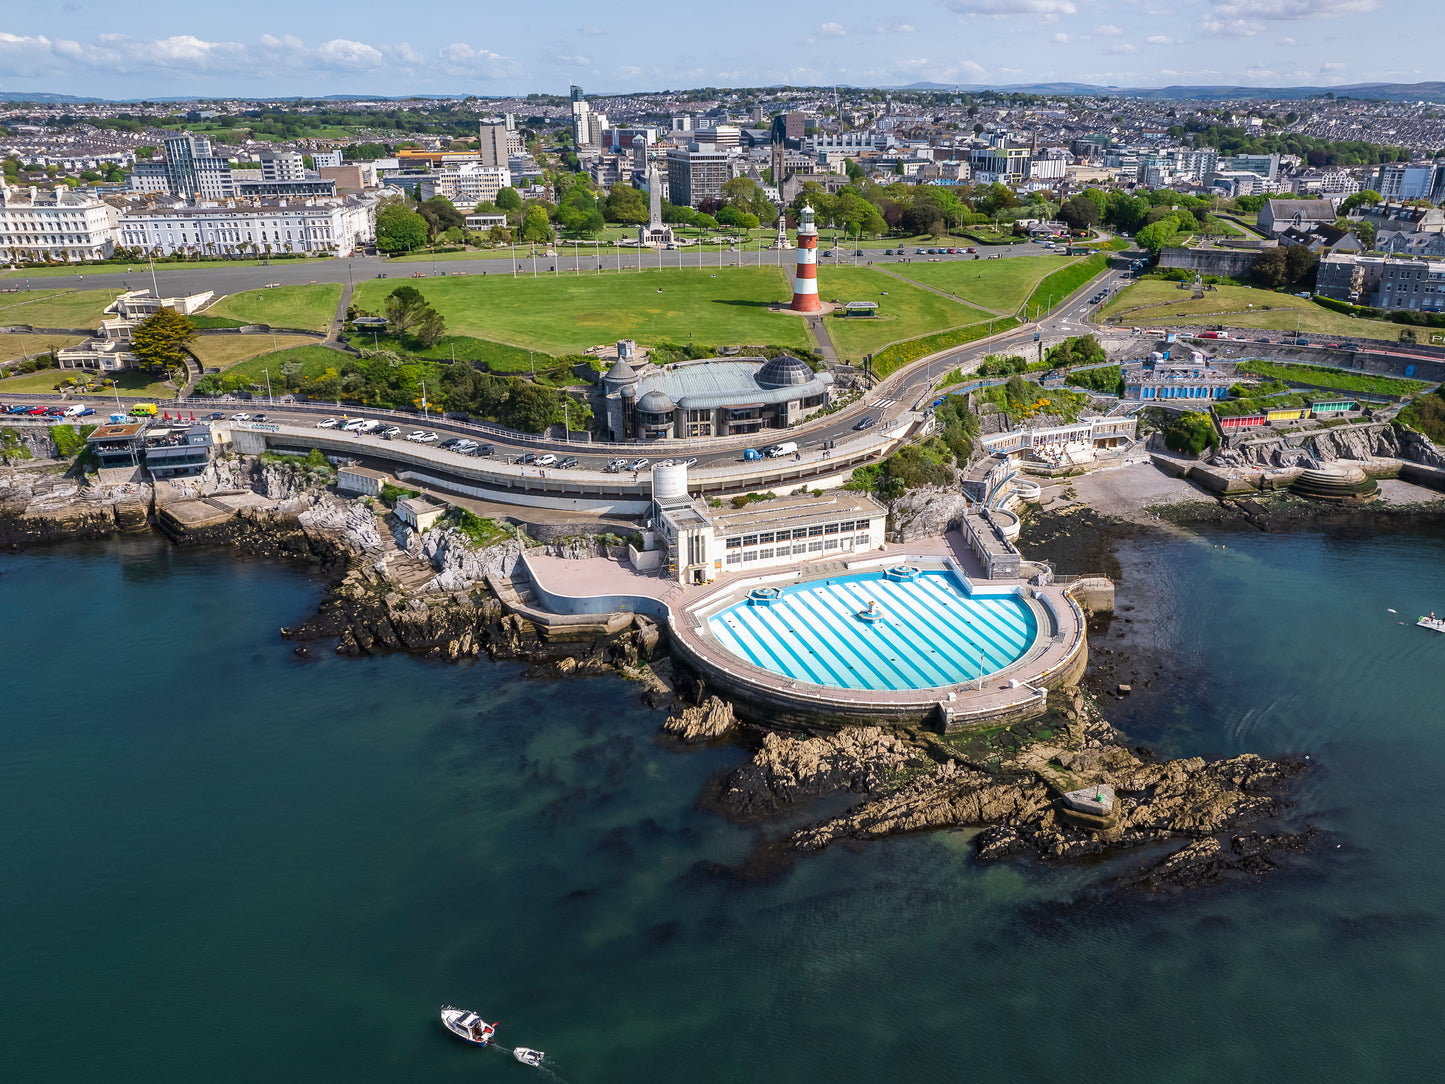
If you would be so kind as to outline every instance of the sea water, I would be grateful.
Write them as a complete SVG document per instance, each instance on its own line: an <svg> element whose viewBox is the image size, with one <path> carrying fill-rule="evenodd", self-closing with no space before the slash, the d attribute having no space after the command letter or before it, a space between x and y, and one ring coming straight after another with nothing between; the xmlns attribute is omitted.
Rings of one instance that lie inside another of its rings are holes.
<svg viewBox="0 0 1445 1084"><path fill-rule="evenodd" d="M450 1002L500 1022L499 1043L542 1048L564 1081L912 1080L1413 1080L1430 1078L1442 1010L1441 701L1445 637L1412 627L1415 610L1445 611L1445 542L1430 534L1357 539L1229 534L1124 548L1120 615L1101 642L1146 658L1130 698L1108 704L1113 716L1168 755L1298 752L1312 757L1286 824L1322 828L1327 841L1268 878L1162 898L1101 891L1137 859L1049 868L1030 861L975 866L968 831L933 833L822 853L759 881L730 876L756 838L694 804L709 778L741 757L735 749L675 753L654 741L660 720L620 678L537 683L513 663L448 666L404 656L297 659L277 632L316 605L321 585L296 570L143 540L31 550L0 562L0 1076L13 1081L479 1080L530 1072L499 1051L469 1048L443 1031L436 1010Z"/></svg>

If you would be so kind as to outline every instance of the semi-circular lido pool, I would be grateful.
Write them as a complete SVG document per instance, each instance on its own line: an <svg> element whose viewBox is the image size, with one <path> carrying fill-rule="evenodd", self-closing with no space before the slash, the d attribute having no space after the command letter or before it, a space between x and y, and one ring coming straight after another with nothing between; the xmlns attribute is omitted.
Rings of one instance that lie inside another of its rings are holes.
<svg viewBox="0 0 1445 1084"><path fill-rule="evenodd" d="M853 690L904 690L956 686L1011 666L1028 652L1038 634L1038 622L1029 604L1015 593L971 594L951 571L911 571L901 579L880 571L780 586L774 596L745 598L708 618L709 632L722 647L750 664L800 682Z"/></svg>

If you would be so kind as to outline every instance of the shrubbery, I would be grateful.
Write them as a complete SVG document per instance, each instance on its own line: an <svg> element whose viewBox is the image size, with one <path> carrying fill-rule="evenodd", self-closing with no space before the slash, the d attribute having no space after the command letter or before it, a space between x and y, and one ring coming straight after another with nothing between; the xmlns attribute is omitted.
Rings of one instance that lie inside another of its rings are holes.
<svg viewBox="0 0 1445 1084"><path fill-rule="evenodd" d="M1210 417L1203 413L1191 412L1174 419L1164 430L1165 445L1171 450L1198 456L1206 447L1218 447L1218 434Z"/></svg>

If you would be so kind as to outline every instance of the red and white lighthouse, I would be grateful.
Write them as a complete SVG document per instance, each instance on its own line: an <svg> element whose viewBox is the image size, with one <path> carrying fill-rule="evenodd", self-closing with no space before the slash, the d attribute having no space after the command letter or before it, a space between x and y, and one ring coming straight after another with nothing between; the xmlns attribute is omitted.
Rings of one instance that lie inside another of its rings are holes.
<svg viewBox="0 0 1445 1084"><path fill-rule="evenodd" d="M814 222L814 212L806 203L801 212L801 219L797 234L797 259L793 297L790 307L792 311L808 313L821 311L817 282L817 254L818 234Z"/></svg>

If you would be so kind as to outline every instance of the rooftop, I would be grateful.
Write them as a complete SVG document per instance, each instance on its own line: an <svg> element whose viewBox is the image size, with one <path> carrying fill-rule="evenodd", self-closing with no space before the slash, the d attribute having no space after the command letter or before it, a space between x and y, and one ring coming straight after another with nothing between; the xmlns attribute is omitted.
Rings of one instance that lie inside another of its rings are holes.
<svg viewBox="0 0 1445 1084"><path fill-rule="evenodd" d="M885 508L865 494L834 490L819 498L808 495L790 496L752 503L741 509L712 510L711 517L717 534L722 535L774 529L844 517L873 517L885 515Z"/></svg>

